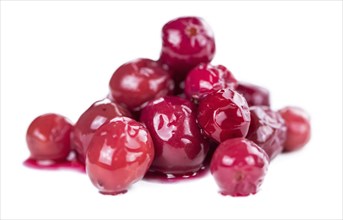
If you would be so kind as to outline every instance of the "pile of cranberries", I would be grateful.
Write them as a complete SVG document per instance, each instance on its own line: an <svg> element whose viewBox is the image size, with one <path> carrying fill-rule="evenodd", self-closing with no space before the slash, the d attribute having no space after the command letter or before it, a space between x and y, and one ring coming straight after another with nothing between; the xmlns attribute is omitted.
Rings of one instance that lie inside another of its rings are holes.
<svg viewBox="0 0 343 220"><path fill-rule="evenodd" d="M132 184L152 174L165 178L191 177L208 168L219 186L221 195L244 196L256 193L262 183L270 162L282 152L297 150L306 144L310 137L310 127L309 118L303 110L297 107L288 107L275 111L270 106L269 91L256 85L240 82L224 65L214 65L210 63L214 56L216 48L213 32L203 19L198 17L181 17L166 23L162 29L162 48L159 60L140 58L121 65L113 74L109 82L109 92L106 97L93 103L79 118L75 125L63 116L51 113L40 116L33 120L27 131L26 139L31 155L26 164L30 161L38 166L52 166L67 162L81 164L85 169L92 183L101 193L113 195L127 191Z"/></svg>

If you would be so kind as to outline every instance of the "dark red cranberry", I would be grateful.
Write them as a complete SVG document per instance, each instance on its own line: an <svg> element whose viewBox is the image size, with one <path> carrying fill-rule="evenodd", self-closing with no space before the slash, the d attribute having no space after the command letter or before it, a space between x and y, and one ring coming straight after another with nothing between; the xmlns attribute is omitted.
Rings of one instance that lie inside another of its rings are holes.
<svg viewBox="0 0 343 220"><path fill-rule="evenodd" d="M277 156L283 149L283 145L286 139L286 126L284 121L279 113L272 110L267 106L251 106L250 109L251 120L249 130L247 135L247 139L252 140L266 152L271 160Z"/></svg>
<svg viewBox="0 0 343 220"><path fill-rule="evenodd" d="M70 136L73 127L69 120L63 116L56 114L51 113L42 115L34 119L29 126L27 131L26 138L27 144L31 154L31 159L38 160L63 160L67 157L71 150L70 143Z"/></svg>
<svg viewBox="0 0 343 220"><path fill-rule="evenodd" d="M129 62L122 65L115 71L110 80L110 84L111 98L126 107L133 112L137 112L141 110L146 104L146 103L152 99L164 96L173 93L174 83L169 73L164 70L157 62L149 59L138 59Z"/></svg>
<svg viewBox="0 0 343 220"><path fill-rule="evenodd" d="M252 84L244 82L238 82L238 87L237 85L236 91L243 95L247 102L249 106L254 106L261 105L270 106L270 98L269 91L265 88Z"/></svg>
<svg viewBox="0 0 343 220"><path fill-rule="evenodd" d="M213 141L210 139L208 139L209 146L209 150L207 154L203 164L204 164L204 168L209 168L210 164L211 161L214 153L216 149L219 145L217 142Z"/></svg>
<svg viewBox="0 0 343 220"><path fill-rule="evenodd" d="M287 135L286 140L284 144L284 151L293 151L301 148L305 145L307 144L310 139L311 134L311 130L310 119L307 113L302 109L298 107L286 107L280 110L279 111L279 112L284 120L287 127Z"/></svg>
<svg viewBox="0 0 343 220"><path fill-rule="evenodd" d="M213 175L220 189L220 193L224 195L237 196L247 196L251 194L255 194L259 189L263 181L267 171L269 163L268 155L257 145L252 141L242 138L235 138L233 139L229 139L221 143L216 150L213 156L210 167L211 174Z"/></svg>
<svg viewBox="0 0 343 220"><path fill-rule="evenodd" d="M170 21L163 26L162 31L162 49L159 61L169 67L174 76L174 80L178 83L184 80L188 72L197 65L201 63L208 63L213 59L215 52L215 42L213 33L209 26L202 18L196 17L181 17Z"/></svg>
<svg viewBox="0 0 343 220"><path fill-rule="evenodd" d="M207 95L206 97L200 100L198 110L198 122L203 131L207 136L220 143L227 139L231 138L240 137L245 137L248 131L250 122L250 114L248 105L243 97L238 93L233 90L226 88Z"/></svg>
<svg viewBox="0 0 343 220"><path fill-rule="evenodd" d="M203 63L198 65L189 72L185 81L185 93L188 98L193 100L196 102L201 98L212 92L222 89L226 88L235 89L237 86L237 81L229 70L224 66L220 65L216 66L209 64Z"/></svg>
<svg viewBox="0 0 343 220"><path fill-rule="evenodd" d="M86 160L86 169L87 173L95 187L97 187L101 193L114 195L125 192L134 183L142 179L152 162L154 157L154 151L153 142L146 128L140 123L132 119L125 117L117 117L100 127L94 134L87 151Z"/></svg>
<svg viewBox="0 0 343 220"><path fill-rule="evenodd" d="M196 117L194 113L194 106L190 101L177 97L163 97L150 102L142 111L140 120L145 124L153 139L155 148L155 158L150 170L167 174L185 174L198 171L200 169L208 151L208 144L201 135L196 122Z"/></svg>
<svg viewBox="0 0 343 220"><path fill-rule="evenodd" d="M79 160L84 163L86 151L88 147L89 143L93 136L95 131L103 124L118 116L131 116L130 112L118 104L114 102L107 98L94 102L81 116L80 116L74 127L74 131L72 136L72 140L73 148L77 151Z"/></svg>

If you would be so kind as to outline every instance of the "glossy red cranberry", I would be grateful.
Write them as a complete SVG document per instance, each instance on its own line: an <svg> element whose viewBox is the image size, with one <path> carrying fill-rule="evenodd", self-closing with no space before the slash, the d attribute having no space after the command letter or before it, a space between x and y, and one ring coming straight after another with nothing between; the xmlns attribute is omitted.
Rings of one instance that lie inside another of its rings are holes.
<svg viewBox="0 0 343 220"><path fill-rule="evenodd" d="M69 120L62 116L57 114L50 113L42 115L34 119L29 126L27 131L26 138L27 144L31 154L31 159L38 160L62 160L66 158L70 152L70 136L73 127Z"/></svg>
<svg viewBox="0 0 343 220"><path fill-rule="evenodd" d="M153 142L146 128L140 123L132 119L125 117L117 117L100 127L94 134L94 135L87 151L86 160L86 169L87 173L95 187L97 187L101 193L114 195L125 192L134 183L142 179L152 162L154 157L154 151Z"/></svg>
<svg viewBox="0 0 343 220"><path fill-rule="evenodd" d="M226 88L207 95L206 97L200 100L198 110L198 122L203 131L207 136L220 143L227 139L231 138L240 137L245 137L248 131L250 123L250 114L248 105L243 97L238 93L233 90Z"/></svg>
<svg viewBox="0 0 343 220"><path fill-rule="evenodd" d="M111 98L126 107L130 110L136 112L140 111L146 104L146 103L152 99L164 96L173 93L174 83L169 73L162 68L157 62L149 59L137 59L124 64L117 69L112 76L110 80L110 84Z"/></svg>
<svg viewBox="0 0 343 220"><path fill-rule="evenodd" d="M272 110L267 106L251 106L250 109L251 120L249 130L246 138L253 141L265 151L268 155L271 160L277 156L283 149L283 145L286 139L286 126L284 121L279 113Z"/></svg>
<svg viewBox="0 0 343 220"><path fill-rule="evenodd" d="M89 143L93 136L95 131L103 124L118 116L131 116L130 112L121 106L107 98L94 102L81 116L80 116L74 127L74 131L72 136L72 140L73 148L77 151L79 160L84 163L86 151L88 147Z"/></svg>
<svg viewBox="0 0 343 220"><path fill-rule="evenodd" d="M209 64L202 63L197 66L190 71L187 76L185 82L185 93L188 98L193 100L196 102L201 98L212 92L222 89L226 88L235 89L237 86L237 81L229 70L224 66L220 65L216 66Z"/></svg>
<svg viewBox="0 0 343 220"><path fill-rule="evenodd" d="M159 61L169 67L174 76L174 80L178 83L184 80L188 72L197 65L201 63L208 63L213 59L215 52L215 42L213 33L209 26L202 18L196 17L181 17L170 21L163 26L162 31L162 49Z"/></svg>
<svg viewBox="0 0 343 220"><path fill-rule="evenodd" d="M287 127L287 135L286 140L284 144L284 151L293 151L301 148L305 145L307 144L310 139L311 134L311 130L310 119L307 113L302 109L298 107L293 107L289 106L279 110L279 112L284 120Z"/></svg>
<svg viewBox="0 0 343 220"><path fill-rule="evenodd" d="M249 106L254 106L261 105L270 106L270 98L269 91L265 88L252 84L244 82L238 82L238 87L237 85L236 91L243 95L247 102Z"/></svg>
<svg viewBox="0 0 343 220"><path fill-rule="evenodd" d="M269 163L269 159L266 153L257 145L252 141L242 138L236 138L232 139L229 139L220 144L216 150L213 156L210 167L211 174L213 175L220 189L220 193L224 195L237 196L247 196L251 194L255 194L259 189L263 181L267 171Z"/></svg>
<svg viewBox="0 0 343 220"><path fill-rule="evenodd" d="M162 97L151 102L142 110L141 117L141 122L144 122L153 139L155 148L155 158L150 170L167 174L175 174L180 175L198 171L200 169L208 151L208 144L201 135L196 122L196 117L194 113L194 106L190 101L177 97Z"/></svg>

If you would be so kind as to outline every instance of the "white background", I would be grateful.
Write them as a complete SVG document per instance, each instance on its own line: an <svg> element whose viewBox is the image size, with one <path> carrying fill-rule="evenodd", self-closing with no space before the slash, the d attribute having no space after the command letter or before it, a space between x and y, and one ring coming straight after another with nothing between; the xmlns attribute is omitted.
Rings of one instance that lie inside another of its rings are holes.
<svg viewBox="0 0 343 220"><path fill-rule="evenodd" d="M89 218L93 219L118 218L227 218L262 219L296 218L323 219L342 218L342 1L281 1L181 2L111 2L107 1L17 2L1 1L1 219L36 219ZM272 105L275 110L287 105L301 106L310 113L313 131L311 141L303 150L278 157L272 163L261 190L257 195L243 198L224 197L217 193L217 187L210 174L204 178L177 184L164 184L142 181L138 182L126 194L114 197L100 195L84 174L65 170L48 172L26 168L21 164L29 155L25 141L25 132L31 121L40 114L51 112L63 114L75 122L80 114L95 101L104 97L108 91L108 82L114 70L124 62L140 57L158 58L161 45L160 34L161 27L169 20L184 15L195 15L203 17L211 25L216 37L217 51L213 63L226 65L239 80L249 81L266 87L271 91Z"/></svg>

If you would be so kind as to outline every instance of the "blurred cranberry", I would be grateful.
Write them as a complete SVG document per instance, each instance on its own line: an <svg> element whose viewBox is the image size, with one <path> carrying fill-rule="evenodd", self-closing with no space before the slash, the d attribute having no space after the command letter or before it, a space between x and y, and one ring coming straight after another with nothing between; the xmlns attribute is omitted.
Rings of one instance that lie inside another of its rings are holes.
<svg viewBox="0 0 343 220"><path fill-rule="evenodd" d="M115 71L110 80L110 84L111 98L120 104L126 107L133 112L138 112L152 99L165 96L172 93L174 88L174 83L169 73L162 68L157 62L149 59L138 59L129 62L122 65Z"/></svg>
<svg viewBox="0 0 343 220"><path fill-rule="evenodd" d="M279 112L284 120L287 127L287 136L286 140L284 144L284 151L293 151L301 148L305 145L307 144L310 139L311 134L311 130L310 119L307 113L302 109L298 107L293 107L289 106L279 110Z"/></svg>
<svg viewBox="0 0 343 220"><path fill-rule="evenodd" d="M265 88L253 84L242 82L238 82L238 87L237 85L236 91L243 95L247 102L249 106L256 106L261 105L270 106L270 98L269 91Z"/></svg>
<svg viewBox="0 0 343 220"><path fill-rule="evenodd" d="M202 63L197 66L190 71L185 81L185 93L188 98L196 102L201 98L212 92L222 89L226 88L235 89L237 86L237 81L229 70L225 66L221 65L214 66L214 65Z"/></svg>
<svg viewBox="0 0 343 220"><path fill-rule="evenodd" d="M42 115L34 119L29 126L26 134L26 138L27 144L31 154L31 158L37 160L62 160L66 158L70 152L70 135L73 127L69 120L63 116L53 113Z"/></svg>
<svg viewBox="0 0 343 220"><path fill-rule="evenodd" d="M247 139L254 141L260 147L265 150L271 160L277 156L283 149L283 145L286 139L286 126L284 121L279 113L272 110L267 106L250 106L250 112L251 120L249 130L247 135Z"/></svg>

